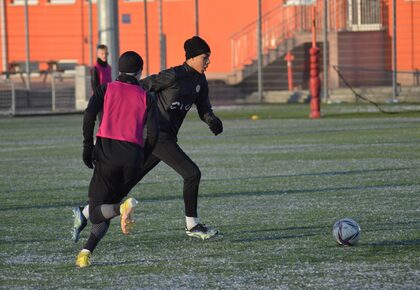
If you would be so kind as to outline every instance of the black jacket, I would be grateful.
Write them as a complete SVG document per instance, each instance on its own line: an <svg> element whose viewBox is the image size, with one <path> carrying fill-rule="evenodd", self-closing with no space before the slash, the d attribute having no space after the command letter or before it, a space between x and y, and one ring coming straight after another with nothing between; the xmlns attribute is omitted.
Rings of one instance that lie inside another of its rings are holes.
<svg viewBox="0 0 420 290"><path fill-rule="evenodd" d="M155 96L151 93L147 93L147 104L146 139L144 144L144 150L137 144L129 142L98 137L95 146L94 158L111 165L119 166L138 167L142 166L143 162L152 151L157 141L159 133L158 116ZM98 87L90 99L84 114L83 127L84 146L92 146L94 141L93 134L94 134L95 122L97 115L103 111L104 99L107 87L105 84ZM116 80L135 85L139 85L138 81L134 77L126 75L120 75Z"/></svg>
<svg viewBox="0 0 420 290"><path fill-rule="evenodd" d="M144 87L147 91L155 92L157 99L159 115L159 125L160 129L159 140L173 140L177 141L177 135L180 128L187 113L193 104L197 106L198 113L201 119L210 126L211 122L215 119L209 99L209 95L208 84L205 75L199 73L185 63L181 65L162 71L158 74L150 76L140 81L140 85Z"/></svg>

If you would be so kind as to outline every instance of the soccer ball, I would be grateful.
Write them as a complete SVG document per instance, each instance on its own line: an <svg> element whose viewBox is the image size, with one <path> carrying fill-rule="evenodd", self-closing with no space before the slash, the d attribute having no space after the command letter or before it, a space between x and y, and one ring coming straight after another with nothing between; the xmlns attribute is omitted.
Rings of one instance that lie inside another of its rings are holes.
<svg viewBox="0 0 420 290"><path fill-rule="evenodd" d="M360 227L357 222L350 218L339 219L334 225L333 228L333 235L336 241L339 245L355 245L359 240L361 236L361 231Z"/></svg>

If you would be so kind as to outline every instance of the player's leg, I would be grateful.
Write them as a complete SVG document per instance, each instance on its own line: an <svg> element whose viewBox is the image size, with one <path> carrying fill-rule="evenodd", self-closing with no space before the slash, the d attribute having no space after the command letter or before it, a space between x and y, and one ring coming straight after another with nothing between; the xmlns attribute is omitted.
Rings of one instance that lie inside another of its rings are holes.
<svg viewBox="0 0 420 290"><path fill-rule="evenodd" d="M80 238L80 234L87 224L89 213L88 215L89 208L88 204L85 206L77 206L73 208L73 222L72 235L72 239L76 244Z"/></svg>
<svg viewBox="0 0 420 290"><path fill-rule="evenodd" d="M90 236L84 247L79 253L76 260L76 266L83 268L89 266L90 266L90 257L99 242L104 236L108 230L110 222L110 220L107 220L102 222L98 224L92 224L92 227Z"/></svg>
<svg viewBox="0 0 420 290"><path fill-rule="evenodd" d="M78 242L80 235L82 231L86 226L89 219L89 205L83 206L85 207L80 206L73 208L73 220L72 239L74 242ZM129 191L133 187L150 171L160 162L160 159L152 154L145 160L144 165L139 174L137 174L136 179L129 185L125 187L130 189L126 189L121 192L123 196L127 195Z"/></svg>
<svg viewBox="0 0 420 290"><path fill-rule="evenodd" d="M166 142L164 143L160 143L156 146L153 154L156 156L172 168L183 177L184 181L183 193L186 219L186 232L188 236L204 239L209 239L218 233L218 231L210 227L200 223L197 211L197 205L199 185L201 177L201 173L198 167L180 147L176 142Z"/></svg>
<svg viewBox="0 0 420 290"><path fill-rule="evenodd" d="M92 225L91 233L86 243L76 259L76 265L81 268L86 267L90 265L90 257L97 246L108 230L111 219L119 214L119 203L113 205L112 201L116 199L114 192L121 182L122 172L122 167L108 166L98 162L95 167L93 176L90 183L89 190L89 214Z"/></svg>
<svg viewBox="0 0 420 290"><path fill-rule="evenodd" d="M133 230L135 222L134 217L134 211L138 204L137 200L133 198L129 198L124 202L120 205L121 223L121 229L124 234L129 234ZM121 200L125 197L144 175L145 173L143 172L141 167L123 167L123 181L119 190ZM157 161L156 163L152 168L158 163ZM149 171L152 169L150 167Z"/></svg>

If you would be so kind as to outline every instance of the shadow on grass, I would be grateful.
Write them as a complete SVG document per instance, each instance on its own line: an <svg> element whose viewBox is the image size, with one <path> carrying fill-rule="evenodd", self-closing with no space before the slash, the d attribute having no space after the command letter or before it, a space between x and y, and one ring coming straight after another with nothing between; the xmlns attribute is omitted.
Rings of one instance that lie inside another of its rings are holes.
<svg viewBox="0 0 420 290"><path fill-rule="evenodd" d="M241 180L258 180L278 178L301 177L308 177L346 175L358 174L377 173L410 170L417 169L413 167L402 167L400 168L387 168L373 169L359 170L337 171L331 171L311 173L285 174L270 175L256 176L250 176L227 178L201 179L201 182L230 181ZM45 189L45 188L22 190L12 190L4 191L5 194L18 193L37 193L41 191L55 192L59 192L63 191L63 187L57 187L55 188L51 188ZM171 180L151 182L140 182L138 186L144 185L148 185L159 184L159 185L177 182L181 184L181 180L177 179L175 180ZM88 188L84 186L73 187L67 190L70 191L80 199L79 194L87 192ZM0 210L4 210L1 207ZM86 198L87 201L87 195Z"/></svg>
<svg viewBox="0 0 420 290"><path fill-rule="evenodd" d="M333 133L354 132L367 132L387 129L398 130L409 129L413 129L413 126L404 126L394 127L385 126L378 128L344 128L332 129L314 130L316 129L310 130L298 130L290 132L269 132L271 133L263 132L257 132L247 133L246 136L248 138L252 137L265 136L292 136L299 135L297 136L306 135L316 135ZM236 134L235 133L223 136L224 139L234 139L240 137L244 137L244 134L240 133ZM396 141L394 142L386 142L386 144L394 144L394 143L398 144L402 143L404 144L413 142L406 142ZM212 137L208 137L205 139L209 139ZM203 137L199 139L204 139Z"/></svg>
<svg viewBox="0 0 420 290"><path fill-rule="evenodd" d="M266 191L255 191L223 192L215 193L202 196L202 198L221 198L225 197L252 196L273 196L289 194L319 193L349 191L358 191L375 190L389 188L395 188L405 186L419 185L412 183L401 183L399 184L388 184L364 186L333 187L329 187L309 189L296 189L288 190ZM7 208L0 208L0 212L16 210L37 209L60 208L69 208L70 211L75 205L72 201L72 203L41 204L37 205L19 206L14 206L8 205ZM142 202L148 202L182 200L182 196L180 193L179 195L163 196L140 198ZM82 202L81 204L86 204Z"/></svg>
<svg viewBox="0 0 420 290"><path fill-rule="evenodd" d="M240 234L249 234L253 236L251 236L238 239L233 239L232 242L237 243L249 242L262 241L269 241L289 239L295 239L314 236L321 235L325 234L325 226L309 226L299 227L293 226L295 227L275 228L264 229L250 230L240 231L239 235ZM296 231L299 233L292 233Z"/></svg>
<svg viewBox="0 0 420 290"><path fill-rule="evenodd" d="M420 239L416 239L412 240L407 240L389 241L385 241L369 243L364 244L367 246L379 247L383 247L392 246L390 247L397 246L411 246L420 245Z"/></svg>
<svg viewBox="0 0 420 290"><path fill-rule="evenodd" d="M1 241L0 239L0 245L3 244L8 244L13 245L22 244L27 245L25 244L42 243L47 243L53 241L50 239L20 239L6 240L2 239Z"/></svg>
<svg viewBox="0 0 420 290"><path fill-rule="evenodd" d="M240 192L226 192L216 193L209 195L204 196L207 198L234 197L243 196L272 196L290 194L315 193L337 192L344 191L361 191L382 189L389 188L395 188L404 186L408 186L419 185L417 184L404 184L388 184L365 186L359 186L337 187L329 187L310 189L295 189L289 190L267 191L262 191ZM150 202L155 199L149 199Z"/></svg>
<svg viewBox="0 0 420 290"><path fill-rule="evenodd" d="M393 171L408 170L412 170L413 168L406 167L404 168L387 168L377 169L359 170L337 171L320 172L312 173L288 174L283 174L263 176L249 176L243 177L227 178L207 179L203 179L202 182L224 181L243 180L263 179L280 178L296 177L319 176L324 176L347 175L356 174L379 173Z"/></svg>
<svg viewBox="0 0 420 290"><path fill-rule="evenodd" d="M269 175L257 176L246 176L242 177L222 178L202 179L201 182L214 182L221 181L221 182L225 181L246 180L258 180L278 178L303 177L307 177L328 176L345 175L358 174L377 173L398 171L409 170L417 169L413 167L403 167L401 168L387 168L375 169L359 170L337 171L331 171L311 173L286 174ZM143 185L164 184L167 183L182 182L178 180L168 180L166 181L161 181L140 183L140 186Z"/></svg>

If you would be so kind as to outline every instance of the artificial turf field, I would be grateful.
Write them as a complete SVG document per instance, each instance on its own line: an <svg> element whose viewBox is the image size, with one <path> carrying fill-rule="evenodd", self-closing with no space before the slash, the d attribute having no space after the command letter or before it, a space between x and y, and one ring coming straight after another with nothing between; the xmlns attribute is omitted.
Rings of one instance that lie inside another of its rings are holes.
<svg viewBox="0 0 420 290"><path fill-rule="evenodd" d="M180 145L202 169L202 181L200 186L199 211L202 221L219 229L222 234L218 239L202 242L185 236L181 178L163 163L157 166L131 193L142 203L137 213L136 231L130 236L122 236L119 227L119 217L112 221L109 231L94 253L91 268L78 269L74 266L75 258L88 236L88 230L84 231L78 245L71 242L72 207L86 201L88 186L92 172L84 166L81 157L81 131L82 115L0 118L0 289L26 288L161 289L175 288L199 289L420 289L420 112L389 115L369 112L372 107L356 106L330 106L323 108L324 118L316 120L307 119L308 105L283 106L258 106L214 109L224 122L225 133L215 138L193 111L184 123L179 136ZM338 247L331 234L334 221L348 216L358 221L362 229L362 236L357 247ZM252 113L260 116L259 120L249 120Z"/></svg>

